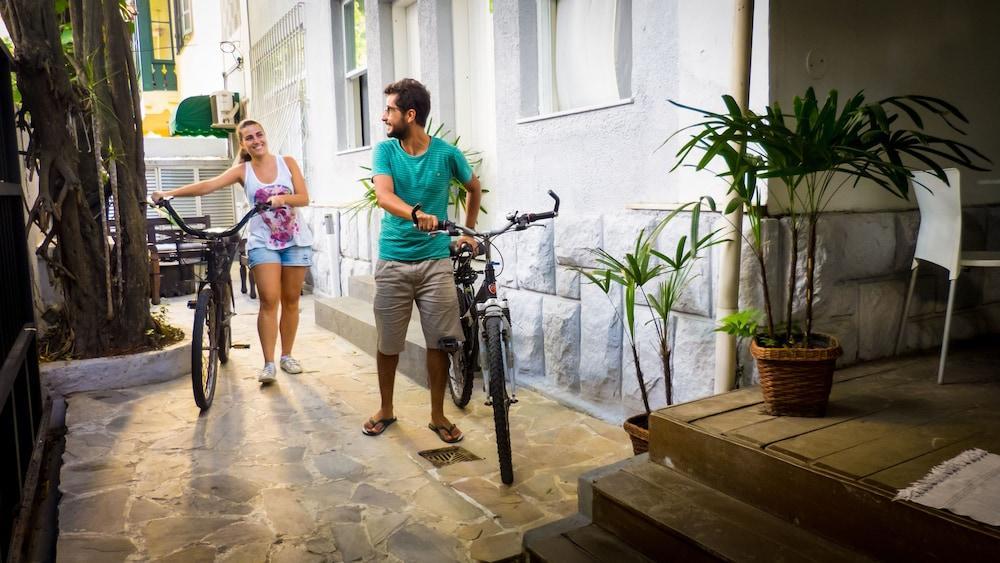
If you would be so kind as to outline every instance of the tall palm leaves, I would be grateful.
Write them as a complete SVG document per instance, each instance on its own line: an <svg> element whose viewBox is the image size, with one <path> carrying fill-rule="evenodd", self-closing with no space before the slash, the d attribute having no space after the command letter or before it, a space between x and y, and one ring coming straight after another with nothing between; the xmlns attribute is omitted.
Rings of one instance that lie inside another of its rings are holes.
<svg viewBox="0 0 1000 563"><path fill-rule="evenodd" d="M727 165L718 175L730 182L728 212L743 206L751 224L752 239L748 241L759 261L768 337L785 345L807 345L812 331L817 219L844 186L871 183L898 197L907 198L913 169L926 168L947 183L941 162L982 170L989 159L968 144L925 133L923 114L930 113L958 133L964 133L955 124L969 122L955 106L937 98L915 95L891 97L869 104L861 91L841 105L835 89L821 104L811 87L803 97L795 97L791 115L784 112L778 102L766 107L763 114L741 110L732 97L723 96L726 112L713 112L674 103L678 107L699 112L705 119L674 134L693 129L695 134L678 150L676 167L688 162L696 151L702 156L694 165L696 169L705 169L718 155ZM757 179L778 179L786 194L792 235L784 334L777 333L767 284L759 226L765 210L759 207L759 193L753 185ZM797 279L799 229L807 228L804 332L797 335L792 329L792 307ZM904 128L899 119L905 114L916 128Z"/></svg>
<svg viewBox="0 0 1000 563"><path fill-rule="evenodd" d="M619 259L600 248L589 249L600 267L592 270L579 269L582 275L609 296L613 284L623 288L622 312L612 301L616 314L623 318L631 349L642 400L647 414L651 411L645 378L641 366L636 338L636 315L637 295L642 294L650 307L651 320L656 331L664 376L667 404L673 403L669 339L669 314L692 279L693 265L700 257L700 251L725 241L718 239L718 230L703 235L700 231L700 216L702 201L711 211L715 211L715 203L710 197L683 205L669 214L647 233L645 229L639 231L632 250ZM690 235L681 236L672 252L668 254L657 250L655 246L661 232L678 214L691 209L691 226ZM645 287L660 278L654 292L647 293Z"/></svg>

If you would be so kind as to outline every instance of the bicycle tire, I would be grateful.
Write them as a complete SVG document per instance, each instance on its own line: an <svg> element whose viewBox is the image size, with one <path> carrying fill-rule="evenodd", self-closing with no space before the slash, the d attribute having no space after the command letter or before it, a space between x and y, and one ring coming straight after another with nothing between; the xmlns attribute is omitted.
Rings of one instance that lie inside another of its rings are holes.
<svg viewBox="0 0 1000 563"><path fill-rule="evenodd" d="M198 296L192 333L192 353L191 370L193 392L196 404L200 409L205 410L210 407L214 396L218 372L218 317L214 294L211 286L206 286L200 291ZM204 350L207 336L208 349Z"/></svg>
<svg viewBox="0 0 1000 563"><path fill-rule="evenodd" d="M476 323L472 315L465 314L474 304L470 296L459 287L458 293L464 342L463 347L450 355L450 365L448 381L449 390L454 404L460 408L465 408L470 400L474 382L475 369L478 362L478 337Z"/></svg>
<svg viewBox="0 0 1000 563"><path fill-rule="evenodd" d="M491 317L486 320L485 325L487 356L489 364L489 391L493 409L500 470L502 483L509 485L513 482L513 474L508 416L509 408L509 401L506 391L504 361L504 354L502 346L502 320L498 317Z"/></svg>
<svg viewBox="0 0 1000 563"><path fill-rule="evenodd" d="M227 364L232 344L231 330L232 286L230 282L223 285L222 294L217 306L218 313L220 321L221 338L219 340L220 344L218 348L219 360L223 365Z"/></svg>

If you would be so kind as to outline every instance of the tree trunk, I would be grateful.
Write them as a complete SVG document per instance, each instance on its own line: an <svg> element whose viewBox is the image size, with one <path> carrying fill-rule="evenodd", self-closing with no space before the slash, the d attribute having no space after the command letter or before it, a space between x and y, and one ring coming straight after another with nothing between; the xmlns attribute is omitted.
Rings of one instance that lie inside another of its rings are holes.
<svg viewBox="0 0 1000 563"><path fill-rule="evenodd" d="M93 357L141 349L151 343L146 331L153 327L148 308L148 262L143 201L145 194L141 120L135 98L138 92L127 25L119 10L119 0L71 0L68 11L57 15L54 1L2 0L0 12L13 40L16 72L29 127L31 146L25 159L28 169L38 174L40 202L32 218L47 236L40 251L64 296L65 316L74 357ZM105 231L106 204L100 191L105 177L117 177L118 188L113 198L117 227L114 252L109 252ZM60 40L60 24L69 22L73 29L73 58L65 52ZM112 273L110 289L106 269ZM46 248L50 240L54 247L51 252Z"/></svg>

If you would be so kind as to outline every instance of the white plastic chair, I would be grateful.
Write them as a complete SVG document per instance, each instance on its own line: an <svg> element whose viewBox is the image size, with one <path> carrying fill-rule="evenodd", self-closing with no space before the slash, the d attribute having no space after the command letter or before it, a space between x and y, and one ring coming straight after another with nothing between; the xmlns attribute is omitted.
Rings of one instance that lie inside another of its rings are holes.
<svg viewBox="0 0 1000 563"><path fill-rule="evenodd" d="M938 376L938 383L942 385L949 342L951 319L957 281L962 267L1000 267L1000 252L970 252L961 250L962 213L959 169L945 169L948 185L930 172L914 172L913 190L916 194L920 215L920 222L909 287L900 323L895 350L897 355L902 345L905 327L917 277L920 261L931 262L948 270L950 283Z"/></svg>

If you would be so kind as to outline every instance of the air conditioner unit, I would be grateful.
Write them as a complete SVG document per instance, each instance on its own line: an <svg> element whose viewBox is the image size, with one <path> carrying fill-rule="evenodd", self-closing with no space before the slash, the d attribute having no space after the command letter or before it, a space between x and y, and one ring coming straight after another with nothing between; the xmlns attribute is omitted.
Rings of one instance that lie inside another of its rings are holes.
<svg viewBox="0 0 1000 563"><path fill-rule="evenodd" d="M210 96L210 102L212 117L212 127L215 128L232 130L236 128L236 118L239 108L235 101L233 93L228 91L215 91Z"/></svg>

